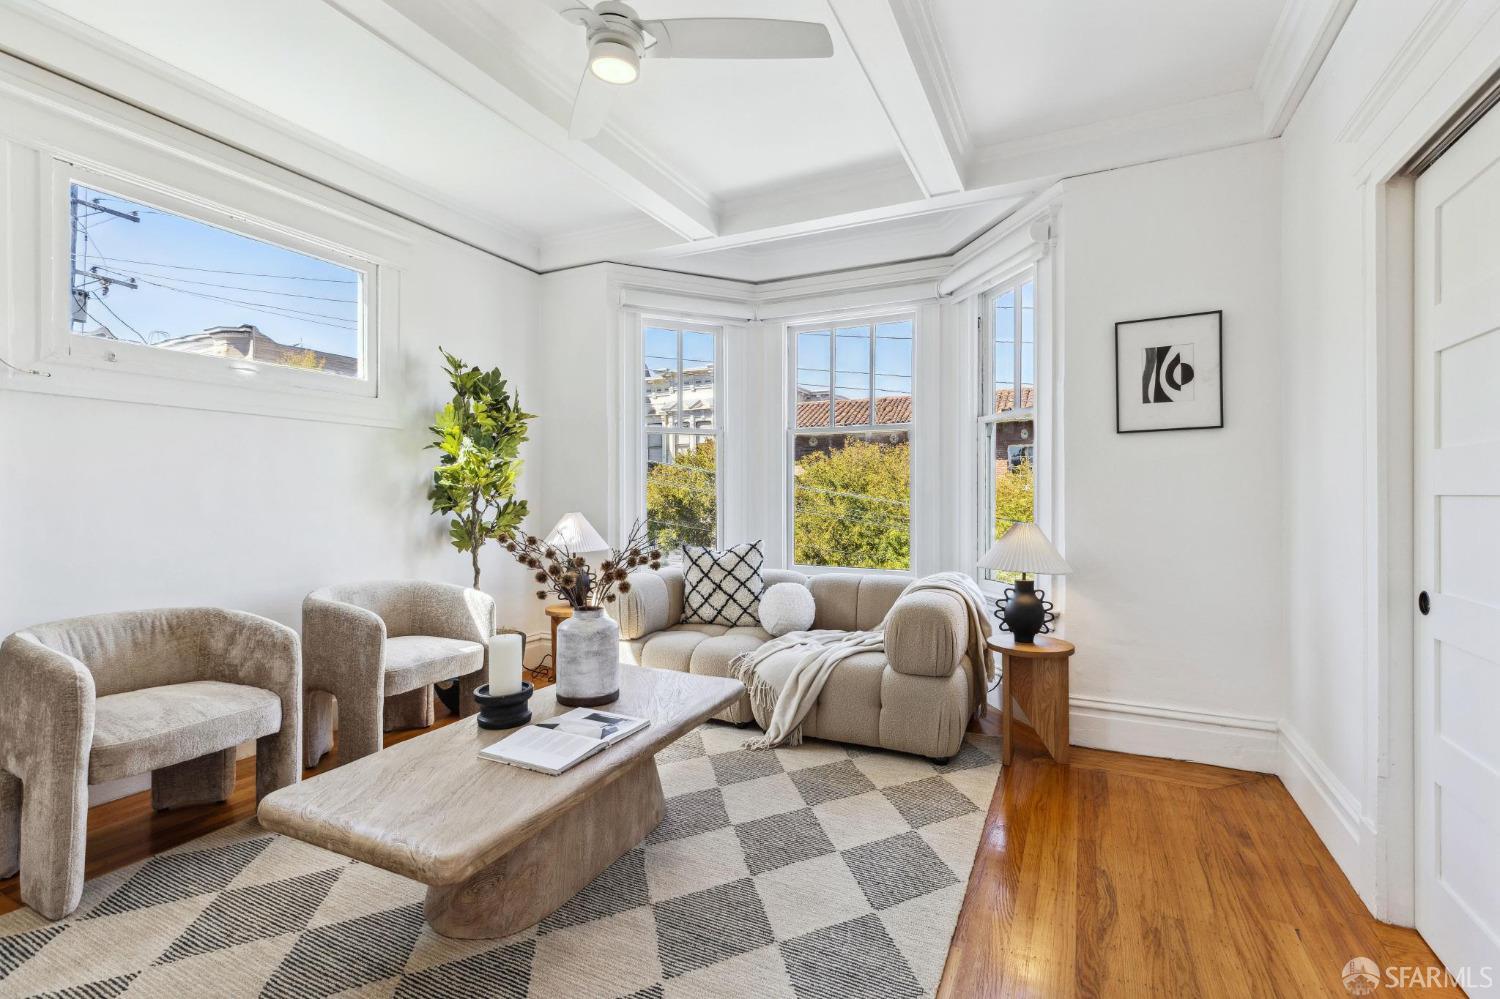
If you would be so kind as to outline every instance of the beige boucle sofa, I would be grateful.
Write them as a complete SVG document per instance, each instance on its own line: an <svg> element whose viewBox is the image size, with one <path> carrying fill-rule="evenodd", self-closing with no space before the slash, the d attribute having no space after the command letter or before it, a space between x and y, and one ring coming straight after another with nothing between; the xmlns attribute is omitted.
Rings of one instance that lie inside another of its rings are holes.
<svg viewBox="0 0 1500 999"><path fill-rule="evenodd" d="M911 577L884 574L830 573L809 577L784 569L763 572L764 586L792 581L811 588L817 609L813 629L864 630L877 627L890 611L884 653L860 653L837 665L802 728L806 737L880 747L942 760L959 750L966 727L976 708L972 663L968 656L968 618L962 601L951 593L923 592L901 597ZM611 609L621 627L621 661L641 666L727 677L730 661L772 639L761 627L682 624L684 583L681 569L669 567L653 572L636 572L630 578L633 587ZM747 694L716 718L736 724L754 722Z"/></svg>
<svg viewBox="0 0 1500 999"><path fill-rule="evenodd" d="M290 628L248 613L214 608L182 608L104 614L39 625L8 636L0 646L0 879L20 871L22 900L48 919L60 919L78 906L83 885L89 785L149 772L152 776L152 805L156 809L227 800L234 786L236 746L256 739L256 799L300 779L301 670L298 635Z"/></svg>

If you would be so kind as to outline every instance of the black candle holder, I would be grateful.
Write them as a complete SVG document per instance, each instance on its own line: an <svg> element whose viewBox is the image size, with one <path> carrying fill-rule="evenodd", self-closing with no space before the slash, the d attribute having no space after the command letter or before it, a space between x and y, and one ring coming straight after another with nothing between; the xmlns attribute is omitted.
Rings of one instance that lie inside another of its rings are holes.
<svg viewBox="0 0 1500 999"><path fill-rule="evenodd" d="M521 690L511 694L499 696L490 696L488 683L476 689L473 696L480 709L477 722L481 729L506 729L526 725L532 718L528 702L534 691L531 683L523 681Z"/></svg>

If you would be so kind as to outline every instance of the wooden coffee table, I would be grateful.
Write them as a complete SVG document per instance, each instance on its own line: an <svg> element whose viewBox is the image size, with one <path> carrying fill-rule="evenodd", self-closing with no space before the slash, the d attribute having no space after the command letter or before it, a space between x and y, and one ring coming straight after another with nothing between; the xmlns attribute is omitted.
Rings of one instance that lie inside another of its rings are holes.
<svg viewBox="0 0 1500 999"><path fill-rule="evenodd" d="M501 938L525 928L554 912L661 823L665 805L654 754L740 698L744 687L735 680L623 665L620 700L601 709L650 718L650 726L556 777L477 758L478 750L515 730L482 731L474 716L266 795L259 807L259 821L266 828L427 884L424 914L435 931L451 938ZM540 721L568 710L555 704L554 688L545 688L532 697L532 715Z"/></svg>

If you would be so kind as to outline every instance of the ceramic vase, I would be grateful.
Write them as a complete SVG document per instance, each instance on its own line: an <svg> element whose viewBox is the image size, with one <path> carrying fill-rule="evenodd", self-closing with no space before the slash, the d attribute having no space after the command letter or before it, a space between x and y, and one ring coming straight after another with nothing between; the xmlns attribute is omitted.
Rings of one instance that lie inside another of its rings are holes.
<svg viewBox="0 0 1500 999"><path fill-rule="evenodd" d="M618 624L599 608L581 607L574 610L573 616L559 623L557 631L556 670L556 703L571 706L594 706L608 703L618 699L620 675Z"/></svg>

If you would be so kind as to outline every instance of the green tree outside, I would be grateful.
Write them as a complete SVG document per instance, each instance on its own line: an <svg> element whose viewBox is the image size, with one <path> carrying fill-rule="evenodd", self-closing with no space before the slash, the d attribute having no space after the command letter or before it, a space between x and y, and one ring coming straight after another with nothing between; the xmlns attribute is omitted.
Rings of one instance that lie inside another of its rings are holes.
<svg viewBox="0 0 1500 999"><path fill-rule="evenodd" d="M797 564L897 570L910 569L910 445L851 441L838 451L809 453L797 461L795 468L794 558ZM683 544L710 545L716 544L716 443L709 441L677 455L674 462L653 465L647 475L647 516L653 539L664 549L671 550ZM1028 461L1011 470L1001 461L996 471L996 538L1016 522L1034 519L1034 470Z"/></svg>
<svg viewBox="0 0 1500 999"><path fill-rule="evenodd" d="M652 465L648 471L646 487L647 524L650 537L663 551L672 551L685 544L715 546L717 529L716 441L708 440L691 449L677 454L672 462Z"/></svg>

